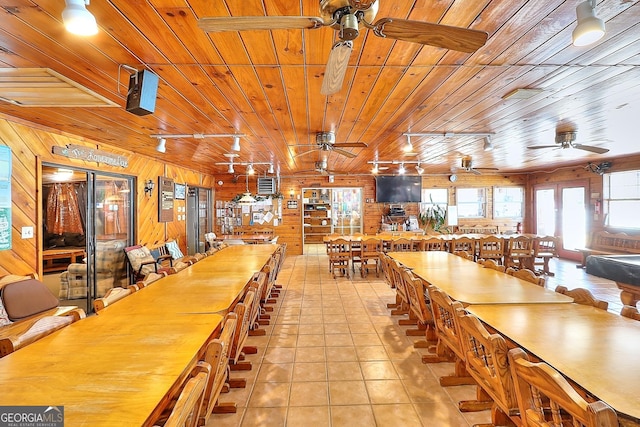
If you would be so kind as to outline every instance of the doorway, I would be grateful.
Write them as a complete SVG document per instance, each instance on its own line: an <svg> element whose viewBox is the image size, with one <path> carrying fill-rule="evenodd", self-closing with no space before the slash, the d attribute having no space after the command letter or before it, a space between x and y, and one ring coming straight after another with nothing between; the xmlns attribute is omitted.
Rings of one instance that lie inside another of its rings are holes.
<svg viewBox="0 0 640 427"><path fill-rule="evenodd" d="M133 197L134 179L123 175L99 173L91 170L48 164L42 164L42 228L43 280L63 305L74 305L82 308L88 313L92 311L93 299L103 296L110 288L129 285L124 250L133 240Z"/></svg>
<svg viewBox="0 0 640 427"><path fill-rule="evenodd" d="M204 235L208 232L213 230L211 216L211 189L196 187L188 187L186 206L187 240L187 254L192 255L205 252L205 239Z"/></svg>
<svg viewBox="0 0 640 427"><path fill-rule="evenodd" d="M557 250L560 257L577 261L581 261L581 255L575 248L585 247L587 232L587 218L588 214L587 207L588 181L574 181L548 185L543 185L534 187L535 207L535 216L536 234L543 236L548 235L560 237L561 244Z"/></svg>

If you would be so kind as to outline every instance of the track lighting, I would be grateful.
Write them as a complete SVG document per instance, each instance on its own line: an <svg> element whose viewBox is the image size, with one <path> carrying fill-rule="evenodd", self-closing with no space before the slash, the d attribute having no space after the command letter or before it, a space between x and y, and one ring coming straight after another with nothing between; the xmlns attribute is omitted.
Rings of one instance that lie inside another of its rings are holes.
<svg viewBox="0 0 640 427"><path fill-rule="evenodd" d="M373 163L372 174L377 174L379 171L378 165L377 163Z"/></svg>
<svg viewBox="0 0 640 427"><path fill-rule="evenodd" d="M274 167L273 163L270 163L269 166L267 173L272 174L274 173Z"/></svg>
<svg viewBox="0 0 640 427"><path fill-rule="evenodd" d="M228 166L228 171L226 171L230 174L233 174L235 171L233 165L233 163L230 163Z"/></svg>
<svg viewBox="0 0 640 427"><path fill-rule="evenodd" d="M158 141L158 143L156 147L156 151L161 153L165 153L166 151L166 139L164 138L159 138Z"/></svg>
<svg viewBox="0 0 640 427"><path fill-rule="evenodd" d="M582 2L576 7L577 25L572 34L572 38L574 46L585 46L594 43L603 37L605 33L605 25L603 21L595 15L596 0L587 0Z"/></svg>
<svg viewBox="0 0 640 427"><path fill-rule="evenodd" d="M405 174L405 170L406 171L403 163L401 163L398 169L398 173L401 175Z"/></svg>
<svg viewBox="0 0 640 427"><path fill-rule="evenodd" d="M485 151L489 151L493 150L494 147L490 136L486 136L484 137L484 141L483 150Z"/></svg>
<svg viewBox="0 0 640 427"><path fill-rule="evenodd" d="M95 17L86 9L86 5L89 5L89 0L65 0L66 6L62 13L63 22L67 31L77 35L86 36L97 34L98 30L97 23Z"/></svg>
<svg viewBox="0 0 640 427"><path fill-rule="evenodd" d="M249 175L253 175L255 172L253 165L254 164L248 164L247 167L247 174Z"/></svg>
<svg viewBox="0 0 640 427"><path fill-rule="evenodd" d="M422 175L424 172L424 168L421 167L419 162L415 167L416 170L419 175Z"/></svg>

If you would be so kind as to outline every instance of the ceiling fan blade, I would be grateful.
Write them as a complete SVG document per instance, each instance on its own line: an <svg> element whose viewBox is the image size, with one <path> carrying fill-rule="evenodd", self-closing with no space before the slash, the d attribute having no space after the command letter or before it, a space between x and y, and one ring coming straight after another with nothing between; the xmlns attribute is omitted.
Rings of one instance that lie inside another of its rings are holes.
<svg viewBox="0 0 640 427"><path fill-rule="evenodd" d="M365 148L369 146L365 143L361 142L346 142L342 143L337 143L333 144L334 149L335 148Z"/></svg>
<svg viewBox="0 0 640 427"><path fill-rule="evenodd" d="M330 53L326 67L321 89L321 95L330 95L337 92L341 89L344 78L347 68L353 45L352 41L340 41L335 43Z"/></svg>
<svg viewBox="0 0 640 427"><path fill-rule="evenodd" d="M291 16L243 16L241 17L206 17L199 19L198 26L203 30L207 32L237 31L248 30L296 29L313 29L322 27L323 23L322 19L317 17Z"/></svg>
<svg viewBox="0 0 640 427"><path fill-rule="evenodd" d="M467 171L470 172L476 175L481 175L482 173L478 170L474 168L472 168Z"/></svg>
<svg viewBox="0 0 640 427"><path fill-rule="evenodd" d="M496 168L484 167L480 167L478 168L474 168L475 170L482 171L497 171L500 169Z"/></svg>
<svg viewBox="0 0 640 427"><path fill-rule="evenodd" d="M599 154L603 154L608 152L610 150L609 149L592 146L585 145L579 144L572 144L573 148L579 149Z"/></svg>
<svg viewBox="0 0 640 427"><path fill-rule="evenodd" d="M415 21L391 18L382 18L373 25L374 33L379 36L444 48L469 53L474 52L486 43L488 36L487 32L458 27L436 24L427 22Z"/></svg>
<svg viewBox="0 0 640 427"><path fill-rule="evenodd" d="M339 148L333 148L332 151L337 152L335 153L340 154L350 158L352 158L356 157L356 154L350 152Z"/></svg>
<svg viewBox="0 0 640 427"><path fill-rule="evenodd" d="M313 149L304 152L295 154L294 157L294 158L309 154L318 151L317 149Z"/></svg>
<svg viewBox="0 0 640 427"><path fill-rule="evenodd" d="M556 148L562 148L561 146L557 145L541 145L539 146L529 146L526 148L531 149L539 149Z"/></svg>

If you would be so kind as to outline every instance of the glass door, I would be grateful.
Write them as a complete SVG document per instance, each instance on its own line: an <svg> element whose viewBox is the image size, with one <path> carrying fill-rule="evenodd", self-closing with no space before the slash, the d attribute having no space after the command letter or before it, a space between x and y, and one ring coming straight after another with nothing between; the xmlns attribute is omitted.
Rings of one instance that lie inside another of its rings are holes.
<svg viewBox="0 0 640 427"><path fill-rule="evenodd" d="M582 256L574 249L585 245L587 233L587 182L579 182L569 182L543 186L536 186L535 191L535 232L539 235L548 235L560 237L562 243L558 249L559 257L580 261Z"/></svg>
<svg viewBox="0 0 640 427"><path fill-rule="evenodd" d="M332 216L333 232L343 235L352 235L356 233L362 233L362 214L363 210L362 201L362 188L334 188L332 191Z"/></svg>
<svg viewBox="0 0 640 427"><path fill-rule="evenodd" d="M205 252L205 240L204 236L206 232L213 231L211 220L211 190L197 187L189 187L187 195L187 216L186 220L187 226L187 251L188 255L193 255L198 252L201 253Z"/></svg>
<svg viewBox="0 0 640 427"><path fill-rule="evenodd" d="M131 191L133 187L133 179L129 177L105 175L89 172L90 192L90 217L94 221L88 221L88 240L89 280L89 302L91 307L93 299L104 296L108 290L114 287L126 287L129 283L124 248L133 241L133 195Z"/></svg>

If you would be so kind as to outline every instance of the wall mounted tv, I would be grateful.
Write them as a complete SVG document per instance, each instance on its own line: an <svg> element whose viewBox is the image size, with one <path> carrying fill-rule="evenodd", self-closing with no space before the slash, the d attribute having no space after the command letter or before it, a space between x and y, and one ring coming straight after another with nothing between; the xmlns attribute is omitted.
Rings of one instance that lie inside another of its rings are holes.
<svg viewBox="0 0 640 427"><path fill-rule="evenodd" d="M402 203L421 202L422 176L376 176L376 201L379 203Z"/></svg>

